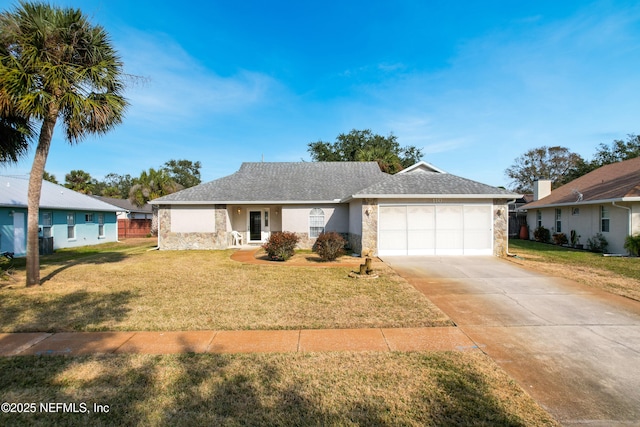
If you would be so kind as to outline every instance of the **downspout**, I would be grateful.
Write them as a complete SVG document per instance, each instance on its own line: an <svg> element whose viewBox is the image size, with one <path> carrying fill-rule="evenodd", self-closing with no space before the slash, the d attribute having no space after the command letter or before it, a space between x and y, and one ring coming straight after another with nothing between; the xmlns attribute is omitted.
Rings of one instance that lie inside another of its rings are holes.
<svg viewBox="0 0 640 427"><path fill-rule="evenodd" d="M628 227L628 235L631 236L633 228L632 227L632 209L629 207L619 205L618 206L614 200L612 203L612 205L616 207L621 208L628 210L629 214Z"/></svg>
<svg viewBox="0 0 640 427"><path fill-rule="evenodd" d="M507 235L507 242L506 255L509 257L516 257L517 255L509 252L509 243L508 232ZM508 227L509 221L508 217L509 213L508 211L508 207L510 203L516 203L514 202L518 199L514 199L512 200L507 202L507 229Z"/></svg>

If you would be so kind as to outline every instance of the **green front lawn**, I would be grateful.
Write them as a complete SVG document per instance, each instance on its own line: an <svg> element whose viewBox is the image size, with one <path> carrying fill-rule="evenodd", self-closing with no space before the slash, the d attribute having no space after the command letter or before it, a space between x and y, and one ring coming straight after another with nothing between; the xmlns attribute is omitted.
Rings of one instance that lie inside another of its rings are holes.
<svg viewBox="0 0 640 427"><path fill-rule="evenodd" d="M511 260L529 268L535 269L550 274L568 278L593 287L638 300L640 300L640 257L606 257L601 254L580 250L575 250L556 245L539 243L534 241L511 239L509 243L509 252L518 256Z"/></svg>

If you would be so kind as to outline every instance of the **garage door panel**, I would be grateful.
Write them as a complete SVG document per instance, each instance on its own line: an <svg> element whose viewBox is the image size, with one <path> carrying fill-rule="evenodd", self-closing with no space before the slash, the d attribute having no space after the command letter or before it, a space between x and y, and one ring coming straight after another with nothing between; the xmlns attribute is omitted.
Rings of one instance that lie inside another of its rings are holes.
<svg viewBox="0 0 640 427"><path fill-rule="evenodd" d="M408 229L407 233L408 243L407 251L408 255L431 255L435 254L435 207L428 205L409 205L407 208L407 225Z"/></svg>
<svg viewBox="0 0 640 427"><path fill-rule="evenodd" d="M382 230L406 230L407 224L407 220L406 216L407 208L406 206L379 206L379 228Z"/></svg>
<svg viewBox="0 0 640 427"><path fill-rule="evenodd" d="M441 255L463 255L463 207L460 205L438 205L436 208L436 254Z"/></svg>
<svg viewBox="0 0 640 427"><path fill-rule="evenodd" d="M464 254L473 255L490 255L492 252L492 207L484 205L466 205L464 208Z"/></svg>
<svg viewBox="0 0 640 427"><path fill-rule="evenodd" d="M492 253L493 238L492 223L492 205L423 205L379 205L379 228L378 247L380 255L486 255Z"/></svg>
<svg viewBox="0 0 640 427"><path fill-rule="evenodd" d="M403 255L407 253L407 229L406 206L379 206L379 253L387 255Z"/></svg>
<svg viewBox="0 0 640 427"><path fill-rule="evenodd" d="M435 230L418 230L416 231L410 231L408 235L408 255L435 255Z"/></svg>

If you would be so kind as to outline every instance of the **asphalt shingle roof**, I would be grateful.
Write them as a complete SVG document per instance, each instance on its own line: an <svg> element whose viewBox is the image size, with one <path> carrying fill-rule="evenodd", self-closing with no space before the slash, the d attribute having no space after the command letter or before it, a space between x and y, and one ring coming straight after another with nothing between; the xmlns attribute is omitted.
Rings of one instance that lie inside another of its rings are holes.
<svg viewBox="0 0 640 427"><path fill-rule="evenodd" d="M43 181L40 202L40 208L53 209L68 209L77 210L113 212L123 211L122 209L89 196L74 191L59 185L47 181ZM26 208L28 205L28 177L0 176L0 206L11 207L19 207Z"/></svg>
<svg viewBox="0 0 640 427"><path fill-rule="evenodd" d="M463 197L475 196L488 198L493 197L513 198L518 196L506 190L487 185L446 173L417 170L406 173L391 175L381 172L376 162L294 162L289 163L243 163L239 170L231 175L153 200L154 204L222 203L239 202L289 202L338 201L350 198L385 196L434 195L459 195Z"/></svg>
<svg viewBox="0 0 640 427"><path fill-rule="evenodd" d="M511 192L503 189L491 186L447 173L429 172L420 171L404 174L396 174L359 191L355 196L358 197L373 196L396 195L429 195L492 196L510 198L519 196Z"/></svg>
<svg viewBox="0 0 640 427"><path fill-rule="evenodd" d="M526 209L561 204L576 204L580 198L580 203L610 200L620 200L624 198L640 198L640 157L603 166L556 189L552 191L550 195L522 207Z"/></svg>
<svg viewBox="0 0 640 427"><path fill-rule="evenodd" d="M247 162L242 164L239 170L231 175L168 195L154 200L153 203L177 203L200 202L226 203L233 202L287 202L334 201L350 196L360 189L368 186L388 176L380 170L376 162L259 162L253 163Z"/></svg>
<svg viewBox="0 0 640 427"><path fill-rule="evenodd" d="M94 195L93 197L99 200L121 208L124 210L135 213L152 213L152 209L151 205L146 204L141 207L136 206L127 199L120 199Z"/></svg>

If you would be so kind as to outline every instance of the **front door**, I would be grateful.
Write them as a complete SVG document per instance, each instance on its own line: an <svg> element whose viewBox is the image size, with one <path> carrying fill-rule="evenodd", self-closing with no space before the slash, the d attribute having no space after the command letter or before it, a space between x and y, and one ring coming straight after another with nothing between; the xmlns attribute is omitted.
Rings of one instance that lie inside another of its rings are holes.
<svg viewBox="0 0 640 427"><path fill-rule="evenodd" d="M23 212L14 212L13 215L14 231L14 235L13 252L16 254L22 254L26 253L25 242L25 217Z"/></svg>
<svg viewBox="0 0 640 427"><path fill-rule="evenodd" d="M250 235L249 241L262 241L262 211L249 211L249 227Z"/></svg>

